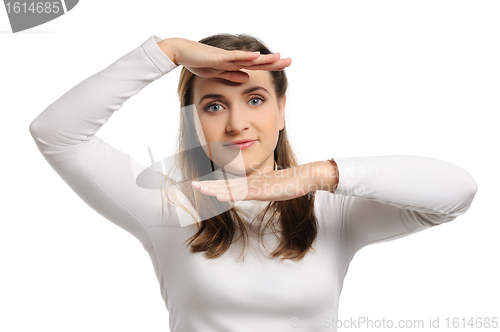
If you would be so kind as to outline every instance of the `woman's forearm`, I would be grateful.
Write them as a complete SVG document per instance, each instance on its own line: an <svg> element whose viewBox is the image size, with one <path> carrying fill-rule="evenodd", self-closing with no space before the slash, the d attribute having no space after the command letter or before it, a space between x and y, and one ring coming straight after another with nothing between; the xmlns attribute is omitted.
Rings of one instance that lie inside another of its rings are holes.
<svg viewBox="0 0 500 332"><path fill-rule="evenodd" d="M396 155L390 156L336 158L339 174L339 182L335 193L348 196L354 196L389 204L401 208L450 217L455 217L465 212L470 206L477 190L477 184L468 172L453 164L432 158L414 156Z"/></svg>
<svg viewBox="0 0 500 332"><path fill-rule="evenodd" d="M158 46L152 37L160 41L160 37L152 36L139 47L128 53L107 67L84 80L68 91L50 105L30 123L30 131L42 153L46 154L53 150L59 150L65 147L79 144L90 139L110 117L116 111L121 108L124 102L134 95L140 92L145 86L164 75L176 66L157 49L153 49Z"/></svg>

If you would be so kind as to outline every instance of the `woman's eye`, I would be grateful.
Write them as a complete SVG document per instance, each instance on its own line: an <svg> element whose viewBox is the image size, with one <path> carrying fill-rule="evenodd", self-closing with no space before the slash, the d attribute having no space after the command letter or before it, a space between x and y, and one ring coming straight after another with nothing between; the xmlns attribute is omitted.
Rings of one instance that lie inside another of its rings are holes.
<svg viewBox="0 0 500 332"><path fill-rule="evenodd" d="M259 98L253 98L250 100L250 104L253 106L256 106L260 104L263 100Z"/></svg>
<svg viewBox="0 0 500 332"><path fill-rule="evenodd" d="M218 104L211 104L206 107L206 110L213 113L213 112L217 112L221 110L222 108L222 106Z"/></svg>

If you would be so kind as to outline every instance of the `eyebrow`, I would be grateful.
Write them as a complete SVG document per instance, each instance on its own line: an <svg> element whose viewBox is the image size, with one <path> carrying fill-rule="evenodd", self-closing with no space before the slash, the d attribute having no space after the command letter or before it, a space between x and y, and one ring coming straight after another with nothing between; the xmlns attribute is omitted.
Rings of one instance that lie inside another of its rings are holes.
<svg viewBox="0 0 500 332"><path fill-rule="evenodd" d="M269 95L269 91L263 87L261 86L254 86L247 89L242 92L242 95L248 94L258 90L263 90L267 92ZM211 98L224 98L224 96L220 94L205 94L199 101L200 104L204 99Z"/></svg>

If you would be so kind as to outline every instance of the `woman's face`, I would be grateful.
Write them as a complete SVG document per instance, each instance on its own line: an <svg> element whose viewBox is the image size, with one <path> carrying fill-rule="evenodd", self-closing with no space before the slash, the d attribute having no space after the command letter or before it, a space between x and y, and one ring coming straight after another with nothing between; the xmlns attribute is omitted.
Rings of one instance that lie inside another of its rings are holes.
<svg viewBox="0 0 500 332"><path fill-rule="evenodd" d="M242 70L249 74L250 78L246 83L237 83L218 78L211 78L195 77L194 82L193 100L199 120L197 124L197 135L206 153L213 162L220 167L223 167L225 172L247 176L259 174L274 170L274 150L276 146L280 129L284 129L284 110L286 98L277 99L271 79L271 74L267 71L260 71ZM246 147L229 143L242 140L253 140L252 144Z"/></svg>

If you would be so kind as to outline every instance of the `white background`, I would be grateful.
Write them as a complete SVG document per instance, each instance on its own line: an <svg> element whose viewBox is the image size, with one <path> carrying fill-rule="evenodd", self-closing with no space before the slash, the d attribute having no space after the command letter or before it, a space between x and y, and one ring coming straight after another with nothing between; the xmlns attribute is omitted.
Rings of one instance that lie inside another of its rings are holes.
<svg viewBox="0 0 500 332"><path fill-rule="evenodd" d="M478 193L469 211L452 222L395 241L368 246L360 251L352 261L340 300L339 319L366 317L373 320L424 320L426 328L430 317L439 318L443 331L446 317L471 318L500 316L499 268L499 198L498 115L500 108L500 3L496 1L309 1L305 2L263 1L161 1L145 0L133 2L84 0L64 16L24 32L12 34L5 9L0 7L1 150L2 154L2 208L0 240L0 331L168 331L168 316L149 257L135 238L88 208L51 168L38 150L28 130L30 122L63 93L144 42L151 35L197 40L217 32L247 33L262 39L274 51L294 60L287 72L289 79L286 125L301 163L340 157L403 154L432 157L451 162L467 170L478 183ZM129 99L97 135L145 165L149 163L148 146L157 160L173 151L177 131L179 107L176 89L180 67Z"/></svg>

